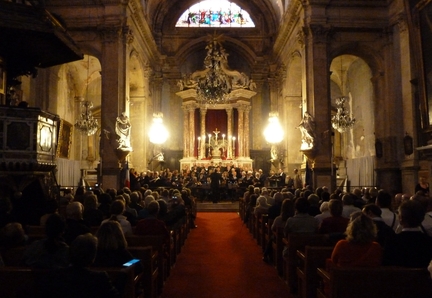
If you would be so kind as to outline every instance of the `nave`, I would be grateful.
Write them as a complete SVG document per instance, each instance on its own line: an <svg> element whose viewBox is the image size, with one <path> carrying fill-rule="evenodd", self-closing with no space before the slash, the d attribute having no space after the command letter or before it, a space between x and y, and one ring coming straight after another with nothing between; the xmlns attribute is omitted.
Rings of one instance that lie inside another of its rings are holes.
<svg viewBox="0 0 432 298"><path fill-rule="evenodd" d="M162 298L193 297L246 297L250 298L271 297L289 297L288 287L278 275L276 269L262 261L262 251L236 212L199 212L196 221L198 228L191 231L181 253L178 257L175 267L171 271L170 276L163 288Z"/></svg>

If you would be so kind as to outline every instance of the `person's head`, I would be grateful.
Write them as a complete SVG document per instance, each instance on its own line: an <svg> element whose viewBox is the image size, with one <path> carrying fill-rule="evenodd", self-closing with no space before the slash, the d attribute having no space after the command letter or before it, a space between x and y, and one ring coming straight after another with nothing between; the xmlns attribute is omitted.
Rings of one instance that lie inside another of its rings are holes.
<svg viewBox="0 0 432 298"><path fill-rule="evenodd" d="M116 200L111 204L110 211L111 215L119 215L123 213L125 209L125 205L124 201L120 200Z"/></svg>
<svg viewBox="0 0 432 298"><path fill-rule="evenodd" d="M159 212L160 207L158 202L156 201L151 201L147 207L148 212L150 215L157 216Z"/></svg>
<svg viewBox="0 0 432 298"><path fill-rule="evenodd" d="M134 204L140 204L140 200L141 200L139 193L140 192L135 191L130 194L131 203Z"/></svg>
<svg viewBox="0 0 432 298"><path fill-rule="evenodd" d="M326 192L322 192L321 197L321 201L324 202L328 202L330 199L330 193Z"/></svg>
<svg viewBox="0 0 432 298"><path fill-rule="evenodd" d="M306 198L300 197L301 198L297 198L295 202L295 209L297 213L307 213L309 208L309 204L307 199Z"/></svg>
<svg viewBox="0 0 432 298"><path fill-rule="evenodd" d="M358 198L361 198L362 196L362 192L360 188L355 188L353 191L353 195Z"/></svg>
<svg viewBox="0 0 432 298"><path fill-rule="evenodd" d="M96 195L92 194L93 195L89 195L84 198L84 210L90 210L97 209L98 205L98 203Z"/></svg>
<svg viewBox="0 0 432 298"><path fill-rule="evenodd" d="M155 201L155 199L153 195L147 195L144 200L145 206L146 207L151 203L149 202Z"/></svg>
<svg viewBox="0 0 432 298"><path fill-rule="evenodd" d="M66 206L66 217L69 219L77 220L81 220L83 217L83 209L84 209L83 205L79 202L73 201L75 202L72 202Z"/></svg>
<svg viewBox="0 0 432 298"><path fill-rule="evenodd" d="M379 190L377 195L375 203L381 208L391 208L391 204L392 200L391 195L383 190Z"/></svg>
<svg viewBox="0 0 432 298"><path fill-rule="evenodd" d="M282 219L285 221L290 217L294 216L295 212L294 201L289 199L284 199L283 203L282 201L281 213Z"/></svg>
<svg viewBox="0 0 432 298"><path fill-rule="evenodd" d="M267 204L267 198L263 195L262 195L258 197L257 201L257 205L262 206L266 206Z"/></svg>
<svg viewBox="0 0 432 298"><path fill-rule="evenodd" d="M408 201L402 202L399 208L399 219L400 223L403 228L414 228L419 227L424 219L425 213L424 208L420 202L415 200L410 200Z"/></svg>
<svg viewBox="0 0 432 298"><path fill-rule="evenodd" d="M25 232L21 224L17 222L12 222L5 225L0 231L0 237L1 241L0 241L2 245L10 247L16 247L14 246L24 245L26 238Z"/></svg>
<svg viewBox="0 0 432 298"><path fill-rule="evenodd" d="M310 194L307 198L308 201L310 206L318 207L319 205L319 200L320 200L318 195L314 194Z"/></svg>
<svg viewBox="0 0 432 298"><path fill-rule="evenodd" d="M381 217L382 211L380 207L374 204L368 204L363 207L362 212L372 218L379 217Z"/></svg>
<svg viewBox="0 0 432 298"><path fill-rule="evenodd" d="M280 204L282 203L284 198L282 193L278 192L277 192L273 195L273 199L275 203L276 204Z"/></svg>
<svg viewBox="0 0 432 298"><path fill-rule="evenodd" d="M85 267L90 266L93 262L96 256L98 241L96 237L89 233L83 235L79 235L72 243L69 250L69 255L71 264L76 267Z"/></svg>
<svg viewBox="0 0 432 298"><path fill-rule="evenodd" d="M343 205L353 205L354 201L352 196L350 194L347 194L343 195L342 199Z"/></svg>
<svg viewBox="0 0 432 298"><path fill-rule="evenodd" d="M58 214L55 213L50 215L46 221L45 226L45 231L47 238L52 239L60 237L64 232L66 227L66 223L62 216Z"/></svg>
<svg viewBox="0 0 432 298"><path fill-rule="evenodd" d="M338 199L331 199L329 202L329 206L330 214L334 217L338 217L342 215L343 207L343 203Z"/></svg>
<svg viewBox="0 0 432 298"><path fill-rule="evenodd" d="M101 225L98 230L96 234L98 241L98 250L114 250L123 249L127 247L127 242L126 240L119 222L110 220Z"/></svg>
<svg viewBox="0 0 432 298"><path fill-rule="evenodd" d="M329 202L323 202L320 206L320 211L321 213L328 212L329 212L330 208L329 207Z"/></svg>
<svg viewBox="0 0 432 298"><path fill-rule="evenodd" d="M346 240L350 242L362 244L365 243L369 243L375 240L377 233L376 227L371 218L361 212L356 212L357 214L352 214L352 219L349 223L346 230Z"/></svg>

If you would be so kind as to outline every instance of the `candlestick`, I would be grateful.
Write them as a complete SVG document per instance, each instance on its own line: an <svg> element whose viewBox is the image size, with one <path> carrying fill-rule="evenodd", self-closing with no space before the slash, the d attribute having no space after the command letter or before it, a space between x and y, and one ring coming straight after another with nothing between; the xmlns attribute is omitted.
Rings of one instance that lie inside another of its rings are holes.
<svg viewBox="0 0 432 298"><path fill-rule="evenodd" d="M201 158L200 157L200 149L201 141L201 137L196 138L198 139L197 154L197 159Z"/></svg>
<svg viewBox="0 0 432 298"><path fill-rule="evenodd" d="M236 137L233 136L232 138L233 144L233 154L232 154L235 159L235 143Z"/></svg>

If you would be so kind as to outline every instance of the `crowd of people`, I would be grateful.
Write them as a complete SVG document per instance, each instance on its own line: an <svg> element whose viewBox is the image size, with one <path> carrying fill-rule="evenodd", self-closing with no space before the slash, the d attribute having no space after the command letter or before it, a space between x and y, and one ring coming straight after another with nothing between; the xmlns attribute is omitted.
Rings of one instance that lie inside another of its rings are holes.
<svg viewBox="0 0 432 298"><path fill-rule="evenodd" d="M299 234L326 234L331 242L335 244L331 258L326 262L329 269L333 266L352 267L402 266L412 268L429 268L432 274L432 201L426 188L418 191L412 196L400 193L392 197L388 192L374 188L355 189L350 193L346 193L338 189L331 194L327 187L320 187L314 190L309 186L298 188L294 191L284 187L281 191L274 190L270 191L265 187L259 187L249 186L242 199L246 205L245 222L249 221L249 217L253 215L259 217L266 213L272 230L282 229L286 238L292 233ZM272 259L272 243L268 242L263 253L263 260L269 263Z"/></svg>
<svg viewBox="0 0 432 298"><path fill-rule="evenodd" d="M44 214L40 217L39 225L43 227L45 232L45 237L41 239L31 239L27 231L28 225L18 221L20 210L12 204L8 197L0 197L0 266L16 265L28 267L34 269L51 270L55 273L52 279L58 281L58 276L62 276L61 288L50 285L41 284L41 287L48 287L61 297L81 297L70 295L63 296L65 289L81 289L81 285L76 284L83 279L76 276L88 277L88 281L82 284L88 285L91 280L97 283L100 292L108 296L102 296L93 292L92 297L119 297L125 284L113 285L104 276L91 271L93 267L121 267L133 258L132 254L128 251L127 235L162 235L168 248L172 242L170 230L183 223L186 216L190 216L191 228L196 228L194 221L195 216L194 211L195 201L189 189L161 188L154 190L143 188L133 191L128 187L103 191L99 189L87 190L83 187L78 187L74 193L70 192L59 198L47 201ZM15 264L9 264L10 260L6 256L14 249L19 249L23 252L20 260L14 260ZM142 271L140 264L136 264L136 271ZM83 249L87 250L87 256L83 255ZM95 286L90 288L96 291Z"/></svg>

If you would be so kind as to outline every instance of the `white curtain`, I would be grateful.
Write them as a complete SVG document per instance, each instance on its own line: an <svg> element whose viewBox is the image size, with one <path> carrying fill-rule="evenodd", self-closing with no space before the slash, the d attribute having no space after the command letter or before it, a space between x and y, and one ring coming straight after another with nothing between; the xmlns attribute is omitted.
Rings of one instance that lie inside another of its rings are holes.
<svg viewBox="0 0 432 298"><path fill-rule="evenodd" d="M348 159L346 164L347 166L347 170L348 180L350 181L351 189L352 191L352 187L369 187L375 185L375 175L374 166L375 156L368 156L364 157L352 159Z"/></svg>
<svg viewBox="0 0 432 298"><path fill-rule="evenodd" d="M57 158L57 181L60 186L65 187L77 187L79 183L80 175L81 177L80 168L80 161L79 161Z"/></svg>

